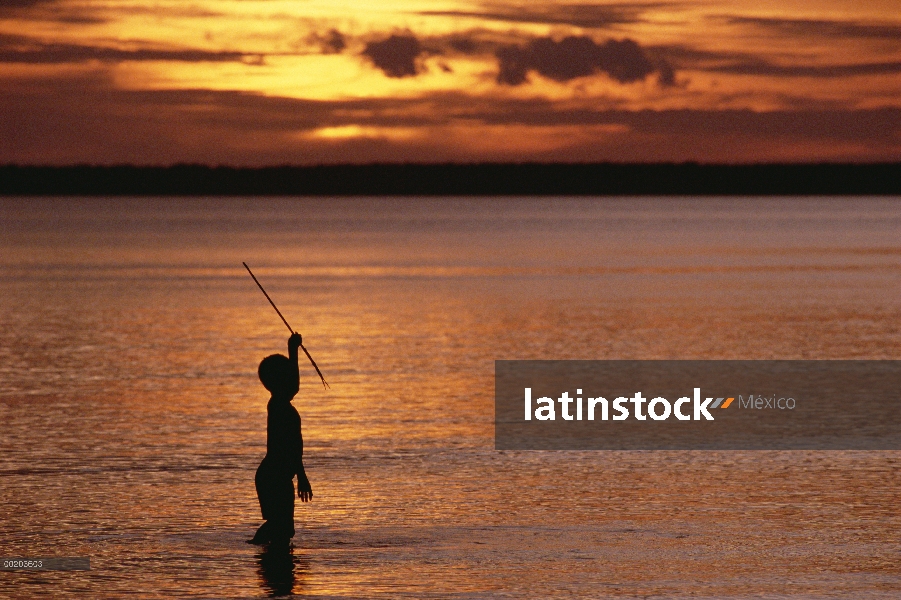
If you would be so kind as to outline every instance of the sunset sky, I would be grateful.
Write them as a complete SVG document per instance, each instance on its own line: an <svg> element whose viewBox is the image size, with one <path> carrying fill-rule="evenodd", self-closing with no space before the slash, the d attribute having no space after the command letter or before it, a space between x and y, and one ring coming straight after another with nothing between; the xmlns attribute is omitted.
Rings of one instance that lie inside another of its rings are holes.
<svg viewBox="0 0 901 600"><path fill-rule="evenodd" d="M378 2L306 0L3 0L0 4L0 163L39 164L102 163L168 164L180 162L246 165L382 162L565 161L694 161L711 162L901 160L901 5L895 0L714 0L607 2L544 2L400 0Z"/></svg>

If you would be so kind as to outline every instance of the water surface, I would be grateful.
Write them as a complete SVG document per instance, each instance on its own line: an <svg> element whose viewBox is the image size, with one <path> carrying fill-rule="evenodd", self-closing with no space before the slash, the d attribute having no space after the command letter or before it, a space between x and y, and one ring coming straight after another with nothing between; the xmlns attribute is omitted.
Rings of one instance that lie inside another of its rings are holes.
<svg viewBox="0 0 901 600"><path fill-rule="evenodd" d="M901 452L498 452L493 449L493 361L497 359L901 358L901 200L875 198L357 199L0 199L0 554L7 556L91 556L91 572L0 573L0 594L14 596L246 598L285 594L317 598L656 597L894 598L901 594L898 498ZM264 355L285 351L287 332L240 264L248 261L318 362L333 389L324 391L311 367L304 365L298 398L314 502L296 507L298 534L291 557L279 557L243 543L261 522L252 477L265 451L265 393L254 372Z"/></svg>

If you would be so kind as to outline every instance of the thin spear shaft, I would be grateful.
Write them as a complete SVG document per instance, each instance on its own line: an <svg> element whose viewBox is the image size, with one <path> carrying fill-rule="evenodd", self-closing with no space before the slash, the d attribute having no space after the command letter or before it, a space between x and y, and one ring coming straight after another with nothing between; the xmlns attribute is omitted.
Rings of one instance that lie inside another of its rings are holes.
<svg viewBox="0 0 901 600"><path fill-rule="evenodd" d="M291 333L296 333L296 331L291 327L263 287L254 275L246 262L241 262L245 267L252 278ZM301 347L319 376L326 390L331 388L326 381L320 370L310 354L301 342L300 347Z"/></svg>
<svg viewBox="0 0 901 600"><path fill-rule="evenodd" d="M246 262L241 262L245 267L259 288L265 296L274 309L291 333L296 333L294 329L290 326L284 317L263 287L254 275L250 269Z"/></svg>
<svg viewBox="0 0 901 600"><path fill-rule="evenodd" d="M325 389L330 389L329 385L324 378L320 370L308 351L301 342L300 348L301 347L310 361L320 378L323 384Z"/></svg>

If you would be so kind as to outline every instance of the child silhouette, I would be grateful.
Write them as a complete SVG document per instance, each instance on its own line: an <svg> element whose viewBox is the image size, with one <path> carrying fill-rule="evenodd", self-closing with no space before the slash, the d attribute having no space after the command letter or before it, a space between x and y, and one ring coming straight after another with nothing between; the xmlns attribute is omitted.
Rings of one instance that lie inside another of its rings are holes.
<svg viewBox="0 0 901 600"><path fill-rule="evenodd" d="M313 493L302 462L303 446L300 417L296 409L290 404L299 389L298 350L303 339L295 332L288 340L289 356L277 354L266 357L259 365L258 374L263 385L272 394L267 406L267 452L256 472L255 483L264 522L249 543L260 544L286 544L295 534L293 517L294 501L293 479L296 474L298 481L297 493L302 502L312 501Z"/></svg>

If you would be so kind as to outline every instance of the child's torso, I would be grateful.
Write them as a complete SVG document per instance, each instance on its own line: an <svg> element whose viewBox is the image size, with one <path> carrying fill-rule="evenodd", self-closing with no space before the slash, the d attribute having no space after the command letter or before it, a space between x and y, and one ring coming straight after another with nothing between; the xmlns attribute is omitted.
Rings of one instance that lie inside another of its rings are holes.
<svg viewBox="0 0 901 600"><path fill-rule="evenodd" d="M264 462L268 463L270 467L285 474L294 475L303 452L303 444L301 430L301 422L298 412L289 402L274 402L270 400L267 409L267 452Z"/></svg>

